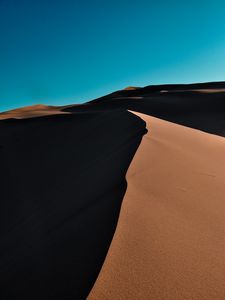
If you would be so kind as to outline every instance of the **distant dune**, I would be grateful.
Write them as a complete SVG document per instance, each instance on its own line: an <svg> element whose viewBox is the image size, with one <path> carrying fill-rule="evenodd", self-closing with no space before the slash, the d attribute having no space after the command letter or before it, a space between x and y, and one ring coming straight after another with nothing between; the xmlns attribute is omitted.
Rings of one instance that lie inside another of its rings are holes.
<svg viewBox="0 0 225 300"><path fill-rule="evenodd" d="M224 238L225 216L225 82L195 84L147 86L143 88L130 87L80 105L56 106L46 106L41 104L0 113L0 178L1 198L0 221L0 298L13 300L68 299L113 300L134 299L223 299L225 288L225 242Z"/></svg>
<svg viewBox="0 0 225 300"><path fill-rule="evenodd" d="M31 118L44 116L60 114L65 114L68 112L63 112L62 109L66 107L48 106L40 104L38 104L36 105L30 106L22 108L11 110L6 112L0 113L0 120L11 119L9 118L20 119Z"/></svg>
<svg viewBox="0 0 225 300"><path fill-rule="evenodd" d="M54 114L68 113L97 112L128 109L150 115L172 122L218 135L225 136L225 82L208 82L210 83L186 84L177 84L157 85L147 86L143 88L137 87L129 87L123 90L118 91L92 101L79 105L72 105L59 107L43 106L41 110L34 107L25 108L0 114L0 119L15 118L22 118Z"/></svg>

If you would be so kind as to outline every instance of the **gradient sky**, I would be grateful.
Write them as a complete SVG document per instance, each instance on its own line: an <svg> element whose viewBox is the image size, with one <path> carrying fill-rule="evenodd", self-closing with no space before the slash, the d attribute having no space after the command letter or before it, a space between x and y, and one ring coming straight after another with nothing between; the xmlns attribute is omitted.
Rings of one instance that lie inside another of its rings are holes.
<svg viewBox="0 0 225 300"><path fill-rule="evenodd" d="M149 1L122 1L66 0L62 1L52 0L0 0L0 111L16 107L38 103L55 104L62 104L83 102L122 88L130 85L141 86L164 83L179 83L213 81L225 81L225 1L200 1Z"/></svg>

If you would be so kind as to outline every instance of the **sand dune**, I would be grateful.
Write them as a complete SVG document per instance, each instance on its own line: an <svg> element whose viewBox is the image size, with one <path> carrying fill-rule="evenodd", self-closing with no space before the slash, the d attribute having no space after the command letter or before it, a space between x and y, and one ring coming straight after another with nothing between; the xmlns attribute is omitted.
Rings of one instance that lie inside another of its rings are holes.
<svg viewBox="0 0 225 300"><path fill-rule="evenodd" d="M225 240L224 236L225 218L225 139L141 114L136 114L147 122L148 133L144 138L132 162L127 174L128 188L124 198L117 228L109 251L101 272L88 300L147 299L225 299Z"/></svg>
<svg viewBox="0 0 225 300"><path fill-rule="evenodd" d="M140 299L225 299L225 242L224 238L225 218L225 155L225 82L200 84L147 86L143 88L130 87L80 105L56 106L37 105L0 113L0 185L1 191L0 208L0 298L13 300L68 299L84 300L97 282L88 298L93 300ZM122 202L122 210L117 228L117 223ZM146 132L146 121L149 133L142 139ZM125 176L131 162L127 176L128 188ZM116 228L116 233L110 246Z"/></svg>
<svg viewBox="0 0 225 300"><path fill-rule="evenodd" d="M211 82L213 83L191 84L147 86L146 87L127 90L121 90L92 101L81 106L66 108L65 111L73 112L80 111L101 111L110 110L127 109L139 112L172 122L211 133L223 136L225 137L225 82Z"/></svg>
<svg viewBox="0 0 225 300"><path fill-rule="evenodd" d="M100 112L116 110L131 110L139 112L172 122L193 128L198 129L225 137L225 82L205 82L207 83L184 84L175 84L153 85L147 86L142 88L138 87L128 87L105 96L83 104L61 106L52 106L38 105L14 110L2 113L0 113L0 120L12 118L28 118L67 113L87 113Z"/></svg>
<svg viewBox="0 0 225 300"><path fill-rule="evenodd" d="M116 110L131 110L139 112L172 122L218 135L225 136L225 82L208 82L210 83L186 84L177 84L155 85L147 86L142 88L138 87L128 87L124 90L120 90L105 96L83 104L62 106L49 106L39 105L26 108L18 109L0 114L0 120L12 118L25 118L38 117L50 115L69 113L87 113L102 112Z"/></svg>
<svg viewBox="0 0 225 300"><path fill-rule="evenodd" d="M116 227L121 204L126 188L125 175L128 167L145 131L145 123L138 117L126 111L114 112L52 115L38 118L14 119L5 120L0 122L0 185L1 191L0 206L0 298L14 300L20 299L27 300L85 299L89 293L97 277L106 255Z"/></svg>
<svg viewBox="0 0 225 300"><path fill-rule="evenodd" d="M64 114L68 114L69 112L62 111L63 108L67 108L66 107L48 106L40 104L35 105L22 108L11 110L6 112L0 113L0 120L10 119L11 118L18 119L22 119L38 117L51 115Z"/></svg>

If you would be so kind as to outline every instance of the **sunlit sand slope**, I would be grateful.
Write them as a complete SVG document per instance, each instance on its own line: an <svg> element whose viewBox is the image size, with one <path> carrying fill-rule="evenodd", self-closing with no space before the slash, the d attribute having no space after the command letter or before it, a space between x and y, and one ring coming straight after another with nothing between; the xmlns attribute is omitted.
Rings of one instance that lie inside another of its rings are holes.
<svg viewBox="0 0 225 300"><path fill-rule="evenodd" d="M117 228L111 246L100 274L88 300L126 299L225 299L225 138L216 136L141 114L135 113L146 121L149 132L144 138L127 172L128 188L124 198Z"/></svg>

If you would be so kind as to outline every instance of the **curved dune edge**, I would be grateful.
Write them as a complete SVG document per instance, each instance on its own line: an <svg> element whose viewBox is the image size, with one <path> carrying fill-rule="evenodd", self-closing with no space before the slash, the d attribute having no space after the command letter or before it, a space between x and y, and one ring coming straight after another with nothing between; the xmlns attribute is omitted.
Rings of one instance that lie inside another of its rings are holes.
<svg viewBox="0 0 225 300"><path fill-rule="evenodd" d="M216 136L165 121L139 113L134 113L146 121L149 132L143 138L142 142L130 166L127 174L128 188L124 198L116 231L104 264L97 280L88 298L90 300L115 299L224 299L225 295L225 182L225 138Z"/></svg>

